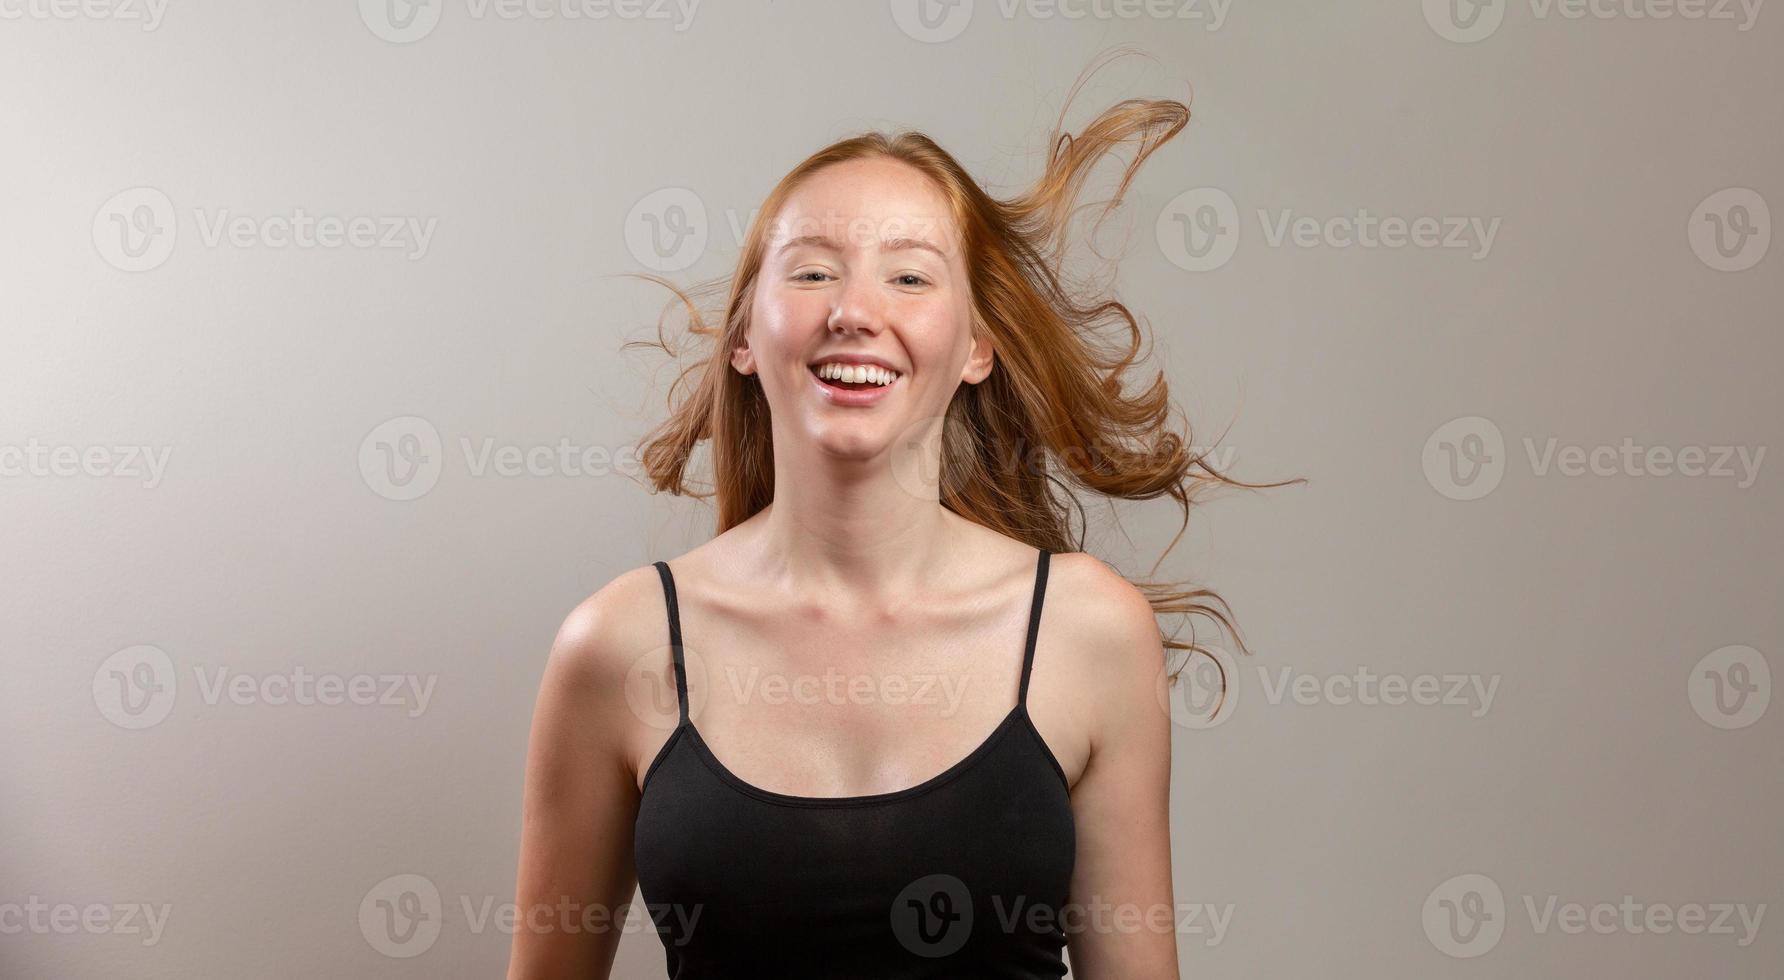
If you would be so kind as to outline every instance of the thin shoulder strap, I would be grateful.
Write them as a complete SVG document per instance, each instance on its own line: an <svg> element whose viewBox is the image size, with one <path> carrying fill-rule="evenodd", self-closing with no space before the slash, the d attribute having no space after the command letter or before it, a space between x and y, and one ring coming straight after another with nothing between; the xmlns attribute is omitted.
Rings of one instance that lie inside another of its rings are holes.
<svg viewBox="0 0 1784 980"><path fill-rule="evenodd" d="M1027 632L1019 691L1018 704L1025 706L1031 671L1033 663L1050 562L1050 551L1043 548L1039 550L1037 561L1033 594Z"/></svg>
<svg viewBox="0 0 1784 980"><path fill-rule="evenodd" d="M673 577L667 562L659 560L653 563L659 573L666 601L669 635L679 712L679 725L686 725L689 720L689 706L681 629L677 597Z"/></svg>

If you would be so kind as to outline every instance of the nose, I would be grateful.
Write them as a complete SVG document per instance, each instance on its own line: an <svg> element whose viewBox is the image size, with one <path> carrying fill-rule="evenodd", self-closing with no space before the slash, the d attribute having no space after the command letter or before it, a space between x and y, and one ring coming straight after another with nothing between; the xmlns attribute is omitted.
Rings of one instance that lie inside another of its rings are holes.
<svg viewBox="0 0 1784 980"><path fill-rule="evenodd" d="M837 298L830 314L828 325L831 333L875 335L884 329L885 317L878 285L869 277L851 276L836 294Z"/></svg>

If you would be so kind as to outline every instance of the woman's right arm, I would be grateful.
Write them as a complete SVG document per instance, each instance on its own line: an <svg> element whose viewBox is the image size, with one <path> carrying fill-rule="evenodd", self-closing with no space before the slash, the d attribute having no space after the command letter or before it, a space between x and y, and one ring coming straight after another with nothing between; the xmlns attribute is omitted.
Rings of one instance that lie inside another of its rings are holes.
<svg viewBox="0 0 1784 980"><path fill-rule="evenodd" d="M654 570L648 568L627 572L575 608L564 620L548 656L532 720L526 763L514 931L507 980L606 979L636 884L632 847L638 798L631 746L639 736L640 720L627 706L624 687L633 660L663 646L666 638L653 636L641 611L654 607L646 586L655 585Z"/></svg>

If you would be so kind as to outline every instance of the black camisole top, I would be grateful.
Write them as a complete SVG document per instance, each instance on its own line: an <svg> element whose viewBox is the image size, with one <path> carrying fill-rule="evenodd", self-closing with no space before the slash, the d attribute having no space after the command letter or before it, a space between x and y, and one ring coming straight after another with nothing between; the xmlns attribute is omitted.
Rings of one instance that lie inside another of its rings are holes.
<svg viewBox="0 0 1784 980"><path fill-rule="evenodd" d="M712 753L691 720L675 584L667 562L655 562L664 589L679 711L677 726L646 771L635 830L635 862L640 890L665 949L670 980L803 980L1033 980L1064 977L1062 913L1066 912L1076 836L1066 775L1027 714L1026 701L1051 554L1039 550L1017 702L987 738L964 758L933 778L899 791L852 797L803 797L761 789L732 774Z"/></svg>

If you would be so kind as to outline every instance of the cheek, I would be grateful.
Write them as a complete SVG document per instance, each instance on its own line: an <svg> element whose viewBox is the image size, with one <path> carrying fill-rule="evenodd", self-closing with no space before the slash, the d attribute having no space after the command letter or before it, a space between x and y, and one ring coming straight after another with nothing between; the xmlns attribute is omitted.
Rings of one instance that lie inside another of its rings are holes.
<svg viewBox="0 0 1784 980"><path fill-rule="evenodd" d="M955 370L965 362L971 348L970 311L958 311L950 307L911 309L900 323L900 333L915 367L932 375Z"/></svg>
<svg viewBox="0 0 1784 980"><path fill-rule="evenodd" d="M827 322L826 306L811 293L799 291L770 292L758 294L752 315L752 345L759 345L764 352L791 347L796 350L809 345L810 335L824 330Z"/></svg>

